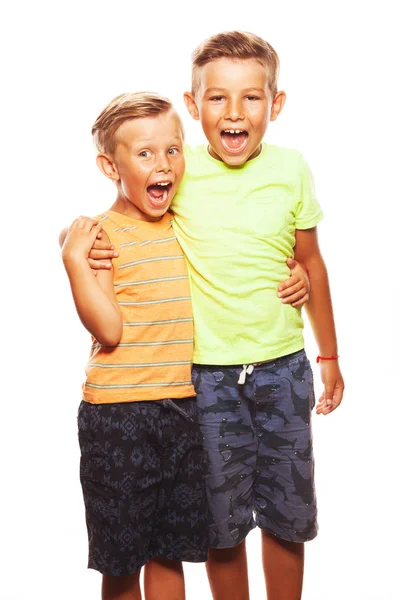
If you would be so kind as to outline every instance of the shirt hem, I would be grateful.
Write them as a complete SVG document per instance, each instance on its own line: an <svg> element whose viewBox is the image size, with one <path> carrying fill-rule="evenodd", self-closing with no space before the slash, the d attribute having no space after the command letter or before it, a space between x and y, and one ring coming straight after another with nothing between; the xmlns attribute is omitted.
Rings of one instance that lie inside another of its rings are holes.
<svg viewBox="0 0 400 600"><path fill-rule="evenodd" d="M225 351L223 352L208 353L203 355L195 354L193 360L194 364L216 365L225 366L243 364L251 364L256 362L260 362L277 359L300 350L304 349L304 338L288 345L283 348L269 350L264 348L262 350L241 352L240 354L230 354Z"/></svg>
<svg viewBox="0 0 400 600"><path fill-rule="evenodd" d="M164 388L164 392L163 395L155 394L149 394L149 396L133 394L131 391L126 393L109 393L93 394L84 390L82 396L83 400L92 404L108 404L132 402L157 401L161 401L165 399L182 399L196 396L196 394L193 386L188 386L175 391L172 389Z"/></svg>

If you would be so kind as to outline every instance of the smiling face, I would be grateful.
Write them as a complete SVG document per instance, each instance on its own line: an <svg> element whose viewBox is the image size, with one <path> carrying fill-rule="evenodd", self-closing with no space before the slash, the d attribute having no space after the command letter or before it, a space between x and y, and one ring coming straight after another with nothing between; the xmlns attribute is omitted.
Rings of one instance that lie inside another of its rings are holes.
<svg viewBox="0 0 400 600"><path fill-rule="evenodd" d="M134 119L126 121L119 127L115 135L115 147L112 155L100 154L97 158L98 165L103 172L117 183L118 197L112 209L136 219L147 221L158 221L165 213L169 207L184 173L183 138L181 122L173 109L155 116Z"/></svg>
<svg viewBox="0 0 400 600"><path fill-rule="evenodd" d="M195 94L185 93L185 101L192 118L199 119L209 143L209 151L211 155L229 165L238 166L258 155L261 150L261 142L267 129L269 121L276 119L285 102L285 94L279 91L273 99L269 86L267 68L256 59L239 59L219 58L202 66L199 73L199 84Z"/></svg>

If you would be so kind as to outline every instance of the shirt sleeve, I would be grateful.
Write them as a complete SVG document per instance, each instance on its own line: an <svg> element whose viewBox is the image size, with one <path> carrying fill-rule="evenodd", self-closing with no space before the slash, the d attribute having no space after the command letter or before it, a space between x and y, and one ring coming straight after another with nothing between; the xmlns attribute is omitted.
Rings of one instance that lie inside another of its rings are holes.
<svg viewBox="0 0 400 600"><path fill-rule="evenodd" d="M323 219L323 213L316 196L313 177L309 167L303 156L299 153L298 172L294 193L295 197L295 228L302 230L313 228Z"/></svg>

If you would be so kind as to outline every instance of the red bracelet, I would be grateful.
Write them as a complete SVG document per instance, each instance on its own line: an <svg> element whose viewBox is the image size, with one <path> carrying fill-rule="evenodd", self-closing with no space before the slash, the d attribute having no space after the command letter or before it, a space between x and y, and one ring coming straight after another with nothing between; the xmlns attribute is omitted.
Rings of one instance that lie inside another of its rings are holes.
<svg viewBox="0 0 400 600"><path fill-rule="evenodd" d="M318 364L320 361L321 360L337 360L339 357L339 355L333 355L329 357L326 357L318 355L316 361Z"/></svg>

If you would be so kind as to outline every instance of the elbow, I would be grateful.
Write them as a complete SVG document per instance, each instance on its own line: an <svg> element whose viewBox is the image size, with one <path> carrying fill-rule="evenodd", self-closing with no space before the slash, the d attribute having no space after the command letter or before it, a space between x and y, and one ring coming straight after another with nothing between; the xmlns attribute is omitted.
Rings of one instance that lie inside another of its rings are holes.
<svg viewBox="0 0 400 600"><path fill-rule="evenodd" d="M97 341L103 346L114 347L118 345L121 339L122 335L122 322L119 327L111 328L107 331L102 332L102 334L96 337Z"/></svg>
<svg viewBox="0 0 400 600"><path fill-rule="evenodd" d="M120 337L109 335L105 335L107 336L99 336L96 338L99 343L103 346L110 347L114 347L118 345L120 341Z"/></svg>

